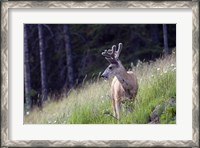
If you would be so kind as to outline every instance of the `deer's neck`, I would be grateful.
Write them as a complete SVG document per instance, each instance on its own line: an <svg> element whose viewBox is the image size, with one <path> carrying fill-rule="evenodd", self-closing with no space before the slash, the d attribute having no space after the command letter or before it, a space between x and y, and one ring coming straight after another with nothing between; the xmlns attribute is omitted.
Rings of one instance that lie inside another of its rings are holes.
<svg viewBox="0 0 200 148"><path fill-rule="evenodd" d="M121 69L116 75L117 78L122 85L124 89L128 89L132 88L132 85L130 84L129 75L123 66L121 64Z"/></svg>

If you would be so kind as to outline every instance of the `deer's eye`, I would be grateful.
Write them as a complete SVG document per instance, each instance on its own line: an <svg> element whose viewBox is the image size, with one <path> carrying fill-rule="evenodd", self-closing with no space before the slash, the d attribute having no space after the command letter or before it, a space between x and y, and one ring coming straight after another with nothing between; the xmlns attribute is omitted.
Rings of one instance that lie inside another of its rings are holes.
<svg viewBox="0 0 200 148"><path fill-rule="evenodd" d="M112 70L112 66L109 66L109 69Z"/></svg>

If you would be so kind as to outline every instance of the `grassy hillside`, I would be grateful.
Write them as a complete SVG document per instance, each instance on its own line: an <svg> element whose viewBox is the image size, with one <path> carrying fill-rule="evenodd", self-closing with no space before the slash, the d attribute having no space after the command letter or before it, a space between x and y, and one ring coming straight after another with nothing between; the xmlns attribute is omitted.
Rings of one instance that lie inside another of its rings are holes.
<svg viewBox="0 0 200 148"><path fill-rule="evenodd" d="M121 119L118 121L112 117L112 111L110 94L110 90L111 80L107 81L103 80L96 80L93 82L88 82L83 84L82 87L72 90L68 95L62 97L61 101L48 101L44 106L42 111L37 108L33 109L33 110L25 115L25 123L34 124L103 124L101 123L110 124L116 123L125 124L144 124L149 122L149 118L151 113L156 106L165 102L171 98L176 96L176 63L175 52L172 55L163 59L159 59L154 62L147 63L139 61L138 62L137 66L132 67L132 69L136 74L138 78L139 84L139 91L135 101L124 101L122 107L122 112ZM163 119L164 117L169 120L166 122L161 122L164 123L175 123L175 119L171 122L169 118L168 119L169 114L163 111L161 114Z"/></svg>

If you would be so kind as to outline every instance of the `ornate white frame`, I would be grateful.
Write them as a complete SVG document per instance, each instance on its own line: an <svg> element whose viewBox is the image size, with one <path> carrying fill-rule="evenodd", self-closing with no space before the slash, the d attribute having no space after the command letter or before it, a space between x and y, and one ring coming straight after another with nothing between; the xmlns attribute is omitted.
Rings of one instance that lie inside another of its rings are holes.
<svg viewBox="0 0 200 148"><path fill-rule="evenodd" d="M143 146L141 147L153 146L190 147L199 147L199 82L198 84L199 76L199 14L199 1L159 1L155 2L151 1L92 1L64 1L60 2L52 1L40 1L42 2L34 1L5 1L1 3L1 81L2 79L1 88L1 141L2 139L1 146L4 147L10 147L15 146L19 147L38 146L48 147L52 146L56 147L65 146L93 146L108 147L106 146L115 147L121 146L126 147L136 147ZM8 135L8 43L8 8L42 8L128 8L188 8L192 8L193 18L192 40L193 54L192 72L193 74L193 86L192 90L193 96L192 95L193 100L192 113L193 111L192 120L193 136L192 140L178 141L152 141L148 140L138 141L127 141L129 140L121 141L94 141L90 140L86 141L73 141L69 140L65 141L52 141L48 140L42 141L32 141L34 140L26 141L13 141L9 140Z"/></svg>

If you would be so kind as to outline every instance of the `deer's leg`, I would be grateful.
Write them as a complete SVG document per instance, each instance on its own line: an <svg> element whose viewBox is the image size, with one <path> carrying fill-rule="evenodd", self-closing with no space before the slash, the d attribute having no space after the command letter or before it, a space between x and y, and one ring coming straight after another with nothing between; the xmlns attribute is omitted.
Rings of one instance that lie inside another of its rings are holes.
<svg viewBox="0 0 200 148"><path fill-rule="evenodd" d="M116 113L115 100L113 98L112 101L113 114L114 117L118 117L116 116L117 114Z"/></svg>
<svg viewBox="0 0 200 148"><path fill-rule="evenodd" d="M118 120L120 117L120 113L121 105L119 100L115 100L116 116Z"/></svg>

